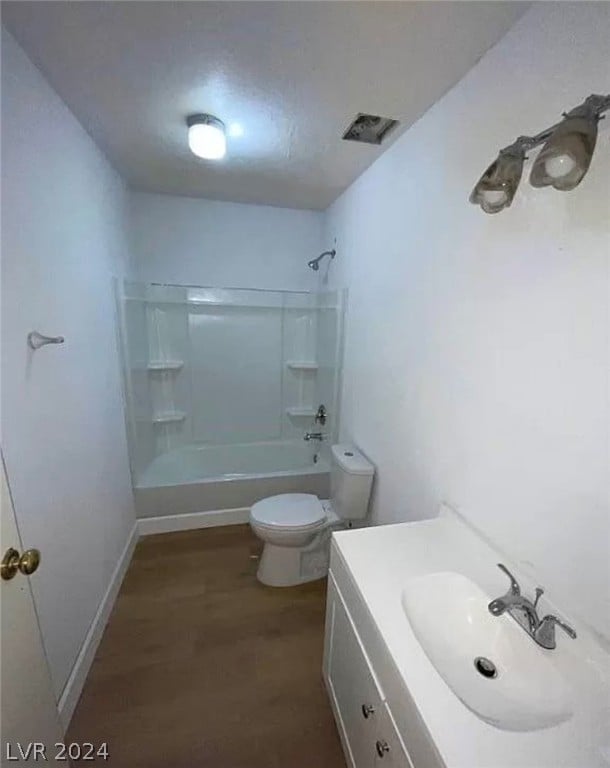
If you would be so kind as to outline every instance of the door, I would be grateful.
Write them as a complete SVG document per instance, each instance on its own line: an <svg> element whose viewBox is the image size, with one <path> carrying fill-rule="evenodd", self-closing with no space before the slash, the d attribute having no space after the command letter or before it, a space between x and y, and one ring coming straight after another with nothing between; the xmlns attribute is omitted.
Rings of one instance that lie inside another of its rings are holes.
<svg viewBox="0 0 610 768"><path fill-rule="evenodd" d="M4 578L16 568L9 568L0 581L0 628L1 700L0 730L2 750L0 764L3 768L26 763L41 763L44 748L47 761L52 762L56 751L54 745L62 740L62 734L28 576L17 570L13 578ZM1 460L1 507L0 552L2 556L11 548L22 554L23 550L15 517L3 460ZM27 562L22 567L27 571Z"/></svg>

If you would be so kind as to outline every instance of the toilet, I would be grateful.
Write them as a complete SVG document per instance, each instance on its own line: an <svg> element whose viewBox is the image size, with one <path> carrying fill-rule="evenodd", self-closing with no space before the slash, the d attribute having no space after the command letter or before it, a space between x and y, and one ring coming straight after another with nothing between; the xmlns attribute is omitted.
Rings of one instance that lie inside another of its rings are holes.
<svg viewBox="0 0 610 768"><path fill-rule="evenodd" d="M331 447L331 500L320 500L316 495L301 493L282 494L262 499L251 507L249 521L254 534L265 543L257 574L258 580L264 584L277 587L297 585L324 577L328 569L330 536L333 530L351 527L354 521L361 520L366 516L375 468L355 447L347 444L339 444Z"/></svg>

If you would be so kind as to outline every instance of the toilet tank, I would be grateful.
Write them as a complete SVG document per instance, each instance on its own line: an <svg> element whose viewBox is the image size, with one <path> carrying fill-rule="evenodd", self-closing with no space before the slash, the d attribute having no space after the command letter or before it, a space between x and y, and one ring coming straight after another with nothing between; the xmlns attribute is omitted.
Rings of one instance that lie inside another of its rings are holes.
<svg viewBox="0 0 610 768"><path fill-rule="evenodd" d="M331 501L335 512L340 519L354 520L364 518L367 512L374 472L374 466L353 445L345 444L332 445L331 494Z"/></svg>

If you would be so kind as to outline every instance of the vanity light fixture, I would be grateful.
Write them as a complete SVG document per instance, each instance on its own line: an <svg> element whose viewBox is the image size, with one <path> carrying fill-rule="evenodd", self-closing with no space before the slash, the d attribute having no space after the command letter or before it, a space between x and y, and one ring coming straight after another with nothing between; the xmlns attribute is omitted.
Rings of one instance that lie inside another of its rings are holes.
<svg viewBox="0 0 610 768"><path fill-rule="evenodd" d="M500 151L498 157L487 169L477 184L471 195L470 201L479 204L486 213L495 213L510 205L518 187L522 174L525 157L525 150L518 142Z"/></svg>
<svg viewBox="0 0 610 768"><path fill-rule="evenodd" d="M597 124L605 111L610 110L610 96L594 95L590 96L580 105L564 115L564 120L532 137L522 135L511 145L501 150L497 158L488 168L477 183L469 198L471 203L479 205L487 213L496 213L510 206L521 178L526 152L542 144L543 148L533 164L529 182L535 187L551 186L562 191L574 189L580 182L589 168L597 138Z"/></svg>
<svg viewBox="0 0 610 768"><path fill-rule="evenodd" d="M226 136L225 125L220 119L208 114L194 114L187 117L188 135L188 143L191 150L197 157L210 160L220 160L226 155Z"/></svg>
<svg viewBox="0 0 610 768"><path fill-rule="evenodd" d="M566 115L564 120L550 136L534 163L530 176L530 183L535 187L551 186L559 190L572 190L578 185L588 170L596 143L597 135L597 125L601 117L593 104L586 102Z"/></svg>

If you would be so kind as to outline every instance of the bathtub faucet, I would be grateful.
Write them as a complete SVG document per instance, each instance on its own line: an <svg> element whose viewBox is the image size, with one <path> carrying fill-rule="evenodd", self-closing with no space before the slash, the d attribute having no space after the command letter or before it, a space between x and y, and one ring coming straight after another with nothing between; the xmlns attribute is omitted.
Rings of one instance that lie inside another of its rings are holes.
<svg viewBox="0 0 610 768"><path fill-rule="evenodd" d="M308 441L314 440L322 442L326 436L326 435L320 432L307 432L304 436L304 441Z"/></svg>

